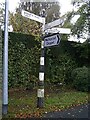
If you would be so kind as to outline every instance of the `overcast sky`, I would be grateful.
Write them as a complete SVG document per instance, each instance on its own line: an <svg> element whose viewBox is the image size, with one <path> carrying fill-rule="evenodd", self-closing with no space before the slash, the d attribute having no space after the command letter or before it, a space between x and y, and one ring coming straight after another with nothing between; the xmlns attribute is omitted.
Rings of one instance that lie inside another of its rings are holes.
<svg viewBox="0 0 90 120"><path fill-rule="evenodd" d="M66 13L67 11L71 11L72 9L71 0L57 0L59 1L61 6L61 10L59 11L61 11L61 15ZM21 0L9 0L9 9L10 11L14 11L17 5L17 3ZM3 2L6 0L0 0L0 2L4 1Z"/></svg>

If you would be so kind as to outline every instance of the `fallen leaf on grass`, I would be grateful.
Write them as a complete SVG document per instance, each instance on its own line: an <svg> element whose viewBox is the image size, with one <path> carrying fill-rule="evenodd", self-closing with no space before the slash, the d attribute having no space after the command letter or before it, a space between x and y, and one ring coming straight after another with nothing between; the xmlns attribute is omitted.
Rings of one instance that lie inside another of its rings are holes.
<svg viewBox="0 0 90 120"><path fill-rule="evenodd" d="M47 112L44 113L47 114Z"/></svg>
<svg viewBox="0 0 90 120"><path fill-rule="evenodd" d="M61 109L58 110L61 111Z"/></svg>

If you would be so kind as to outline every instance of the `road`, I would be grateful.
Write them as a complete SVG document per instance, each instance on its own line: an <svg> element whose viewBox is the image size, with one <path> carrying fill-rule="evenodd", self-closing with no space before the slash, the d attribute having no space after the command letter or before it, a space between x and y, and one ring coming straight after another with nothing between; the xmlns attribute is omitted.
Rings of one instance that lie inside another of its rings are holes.
<svg viewBox="0 0 90 120"><path fill-rule="evenodd" d="M90 103L88 103L88 104L76 106L72 108L66 110L54 112L51 112L44 115L44 118L80 118L84 118L85 120L89 118L90 120ZM75 120L76 120L77 119L75 119Z"/></svg>

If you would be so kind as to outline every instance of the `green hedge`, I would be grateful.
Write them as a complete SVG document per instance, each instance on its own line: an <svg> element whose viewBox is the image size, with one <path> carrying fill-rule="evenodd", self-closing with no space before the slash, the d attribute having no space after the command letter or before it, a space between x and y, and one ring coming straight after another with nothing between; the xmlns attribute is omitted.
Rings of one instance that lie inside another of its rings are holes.
<svg viewBox="0 0 90 120"><path fill-rule="evenodd" d="M18 86L22 86L27 87L29 83L31 83L35 81L36 83L35 78L33 81L32 76L34 76L38 77L39 64L40 50L40 46L39 41L38 43L35 37L31 35L29 37L29 35L14 33L9 33L9 86L11 87Z"/></svg>
<svg viewBox="0 0 90 120"><path fill-rule="evenodd" d="M73 58L72 57L69 53L65 52L64 51L64 55L62 51L62 54L60 50L60 54L58 50L55 55L52 53L55 53L55 47L53 52L53 50L48 51L50 52L47 51L46 62L46 79L47 77L50 81L48 82L52 83L56 83L54 84L60 83L60 82L64 84L68 84L68 83L72 82L71 79L71 71L77 66L75 62L75 59ZM57 47L56 49L58 49Z"/></svg>
<svg viewBox="0 0 90 120"><path fill-rule="evenodd" d="M33 83L34 87L36 85L38 81L38 77L39 71L40 63L41 45L41 39L37 36L28 35L19 33L9 33L9 86L12 87L22 86L27 87L32 86ZM61 40L60 45L55 47L47 48L46 47L45 54L45 82L54 83L58 83L62 82L66 84L70 84L70 81L72 84L71 74L72 70L78 67L82 67L83 65L87 66L87 60L90 59L90 58L87 57L87 53L88 49L87 48L87 44L82 44L74 42L65 41Z"/></svg>

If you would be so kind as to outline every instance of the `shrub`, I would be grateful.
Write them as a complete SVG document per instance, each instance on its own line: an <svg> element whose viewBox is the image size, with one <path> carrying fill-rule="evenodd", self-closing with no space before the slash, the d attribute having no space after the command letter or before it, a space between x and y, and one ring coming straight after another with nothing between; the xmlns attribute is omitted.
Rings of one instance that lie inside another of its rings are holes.
<svg viewBox="0 0 90 120"><path fill-rule="evenodd" d="M88 87L90 86L90 76L88 70L88 68L84 66L84 67L74 69L71 74L71 76L73 80L73 85L77 90L84 91L88 91Z"/></svg>

